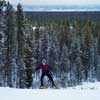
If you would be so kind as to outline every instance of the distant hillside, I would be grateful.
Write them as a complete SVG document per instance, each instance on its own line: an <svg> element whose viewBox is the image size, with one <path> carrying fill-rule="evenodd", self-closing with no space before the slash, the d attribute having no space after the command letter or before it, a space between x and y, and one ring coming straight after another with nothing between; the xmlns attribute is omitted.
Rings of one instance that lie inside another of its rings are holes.
<svg viewBox="0 0 100 100"><path fill-rule="evenodd" d="M53 23L54 19L58 22L62 19L65 19L66 21L66 17L68 19L72 19L70 20L74 19L87 20L88 19L96 21L100 20L100 11L87 11L89 12L84 11L84 12L79 11L67 12L68 11L64 12L66 11L61 12L63 11L58 12L54 11L56 12L50 12L52 11L46 12L42 12L36 11L38 12L29 11L31 12L27 11L29 12L25 12L26 16L30 19L37 22L42 23L43 19L46 23L49 19L51 23L51 20Z"/></svg>

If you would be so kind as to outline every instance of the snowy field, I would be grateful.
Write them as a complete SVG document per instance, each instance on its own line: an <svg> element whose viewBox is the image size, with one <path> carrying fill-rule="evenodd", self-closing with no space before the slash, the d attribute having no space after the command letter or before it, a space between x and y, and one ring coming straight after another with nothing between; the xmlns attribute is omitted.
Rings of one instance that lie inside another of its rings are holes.
<svg viewBox="0 0 100 100"><path fill-rule="evenodd" d="M8 88L2 88L1 86L0 91L0 100L100 100L100 83L96 82L98 83L84 83L84 85L71 88L61 89L40 89L42 90L36 89L14 89L10 88L6 87Z"/></svg>

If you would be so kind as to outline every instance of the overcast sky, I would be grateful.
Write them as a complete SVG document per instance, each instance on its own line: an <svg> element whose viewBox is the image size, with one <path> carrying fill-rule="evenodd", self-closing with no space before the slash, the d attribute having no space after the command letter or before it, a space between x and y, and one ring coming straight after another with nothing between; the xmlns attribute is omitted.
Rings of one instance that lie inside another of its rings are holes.
<svg viewBox="0 0 100 100"><path fill-rule="evenodd" d="M13 4L16 4L20 2L21 4L26 5L82 5L95 4L99 4L100 6L100 0L7 0L5 1L9 1Z"/></svg>

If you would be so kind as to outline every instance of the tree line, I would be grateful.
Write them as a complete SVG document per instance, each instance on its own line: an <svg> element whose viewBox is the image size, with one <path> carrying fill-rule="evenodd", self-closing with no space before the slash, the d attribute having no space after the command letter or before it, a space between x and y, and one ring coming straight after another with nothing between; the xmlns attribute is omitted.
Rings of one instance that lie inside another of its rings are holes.
<svg viewBox="0 0 100 100"><path fill-rule="evenodd" d="M79 18L69 18L61 16L61 17L57 16L55 11L55 15L51 20L50 16L46 16L46 20L42 20L44 17L44 15L36 15L34 19L34 13L31 14L31 16L24 12L22 7L20 3L17 6L17 10L14 10L13 6L8 2L5 7L5 11L1 10L0 17L0 86L7 87L5 86L20 88L36 88L38 87L40 83L39 81L40 77L39 72L34 73L33 75L33 70L39 63L40 65L42 58L46 58L48 63L53 67L53 75L56 83L61 87L75 86L76 85L81 84L86 81L87 82L92 81L90 82L100 81L100 28L100 24L99 20L92 20L89 18L87 18L83 20ZM45 79L45 84L52 84L47 80L49 79ZM38 20L36 19L38 16Z"/></svg>

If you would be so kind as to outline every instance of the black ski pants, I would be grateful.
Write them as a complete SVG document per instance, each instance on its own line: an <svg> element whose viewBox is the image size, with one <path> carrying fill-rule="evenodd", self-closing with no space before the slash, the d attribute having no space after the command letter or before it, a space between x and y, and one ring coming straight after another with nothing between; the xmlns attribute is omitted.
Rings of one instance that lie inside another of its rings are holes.
<svg viewBox="0 0 100 100"><path fill-rule="evenodd" d="M55 86L55 83L54 82L52 73L49 71L45 72L42 72L41 79L41 86L44 86L43 80L46 75L50 80L51 81L53 86Z"/></svg>

